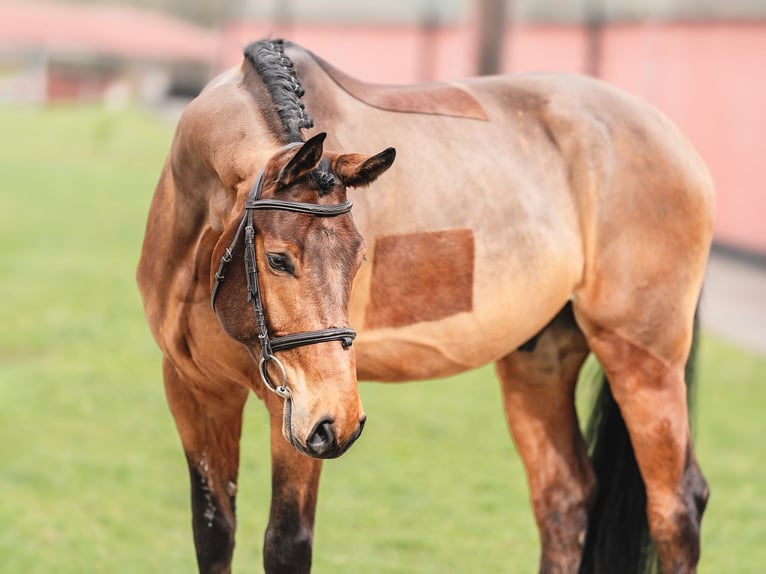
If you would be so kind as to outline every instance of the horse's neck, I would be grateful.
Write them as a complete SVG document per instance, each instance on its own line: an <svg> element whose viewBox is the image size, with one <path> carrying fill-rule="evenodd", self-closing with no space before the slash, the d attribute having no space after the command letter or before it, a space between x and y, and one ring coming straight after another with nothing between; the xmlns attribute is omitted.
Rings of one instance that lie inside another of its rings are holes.
<svg viewBox="0 0 766 574"><path fill-rule="evenodd" d="M256 175L279 144L271 137L263 137L268 125L252 108L252 100L232 75L215 79L213 86L205 90L185 111L179 123L170 154L156 190L147 228L147 236L160 252L168 254L161 265L147 261L148 276L182 290L208 289L209 277L199 273L209 267L212 249L225 228L239 216Z"/></svg>

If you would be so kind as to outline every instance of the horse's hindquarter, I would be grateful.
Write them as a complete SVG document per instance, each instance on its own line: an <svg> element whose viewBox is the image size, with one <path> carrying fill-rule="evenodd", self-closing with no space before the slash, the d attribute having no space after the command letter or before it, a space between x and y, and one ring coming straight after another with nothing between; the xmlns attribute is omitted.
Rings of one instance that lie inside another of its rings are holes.
<svg viewBox="0 0 766 574"><path fill-rule="evenodd" d="M583 267L571 295L580 326L593 335L595 329L607 329L646 348L671 363L684 364L712 235L714 191L708 171L690 143L666 117L648 103L599 81L577 76L533 75L508 80L515 90L533 94L541 103L535 116L558 152L567 172L567 186L578 221L578 232ZM552 194L550 209L562 209Z"/></svg>
<svg viewBox="0 0 766 574"><path fill-rule="evenodd" d="M690 340L692 320L698 300L712 236L714 194L712 180L696 150L672 123L654 107L636 97L601 82L578 76L531 76L522 81L539 84L549 95L545 120L568 166L570 187L577 205L585 264L582 278L573 291L572 298L580 327L593 336L594 329L612 331L674 364L684 364Z"/></svg>
<svg viewBox="0 0 766 574"><path fill-rule="evenodd" d="M464 87L486 110L489 121L436 115L390 112L368 106L336 87L326 75L298 68L306 88L307 109L316 119L316 129L328 131L339 149L371 150L391 145L398 150L394 167L370 190L353 191L354 217L369 245L368 260L357 276L351 307L351 323L361 331L356 346L360 377L381 380L406 380L454 373L495 360L513 350L543 327L564 305L582 276L583 258L578 215L569 182L570 171L541 117L542 95L514 87L506 78L480 80ZM325 101L315 103L311 94L320 94ZM327 106L328 94L332 94L334 105Z"/></svg>

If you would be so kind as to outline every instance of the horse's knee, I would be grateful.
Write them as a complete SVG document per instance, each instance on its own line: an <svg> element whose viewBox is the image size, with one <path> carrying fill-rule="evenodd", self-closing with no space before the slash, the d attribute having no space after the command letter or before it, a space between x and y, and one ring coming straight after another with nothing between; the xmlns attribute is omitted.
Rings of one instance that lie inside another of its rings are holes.
<svg viewBox="0 0 766 574"><path fill-rule="evenodd" d="M322 461L307 457L299 453L283 439L281 433L282 416L280 411L271 417L272 481L273 487L269 520L265 534L263 554L264 564L266 574L302 574L310 572L312 559L313 528L316 509L318 486L322 465Z"/></svg>
<svg viewBox="0 0 766 574"><path fill-rule="evenodd" d="M264 566L266 574L306 574L311 571L313 532L311 528L297 524L291 524L283 520L278 522L270 521L266 531L264 543Z"/></svg>

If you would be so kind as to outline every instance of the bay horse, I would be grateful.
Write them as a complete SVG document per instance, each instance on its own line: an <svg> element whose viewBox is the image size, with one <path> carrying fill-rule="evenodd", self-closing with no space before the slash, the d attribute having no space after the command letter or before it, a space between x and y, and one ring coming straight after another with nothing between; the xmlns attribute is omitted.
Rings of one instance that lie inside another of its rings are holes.
<svg viewBox="0 0 766 574"><path fill-rule="evenodd" d="M712 236L713 189L708 172L692 146L664 116L644 102L594 79L569 75L519 75L415 86L374 86L354 79L297 45L269 38L246 47L242 64L215 78L182 114L151 205L137 279L151 331L162 351L164 386L190 470L193 535L200 572L229 572L235 536L235 503L243 406L251 390L265 403L271 421L272 506L262 551L266 573L310 572L316 500L322 459L341 456L360 435L366 418L356 380L403 381L444 377L494 361L501 384L507 423L525 467L541 544L540 573L633 572L650 563L643 543L653 543L662 573L695 573L700 553L700 521L709 494L690 439L685 370L694 339L696 310ZM580 432L573 393L581 365L592 351L608 379L598 415L600 438L590 451Z"/></svg>

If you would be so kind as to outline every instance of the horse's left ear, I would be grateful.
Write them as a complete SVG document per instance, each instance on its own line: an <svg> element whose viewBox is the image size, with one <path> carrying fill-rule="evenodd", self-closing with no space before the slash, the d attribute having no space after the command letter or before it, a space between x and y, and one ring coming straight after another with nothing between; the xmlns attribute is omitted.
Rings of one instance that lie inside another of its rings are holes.
<svg viewBox="0 0 766 574"><path fill-rule="evenodd" d="M371 156L360 154L341 154L330 161L334 172L340 177L344 185L351 187L360 187L368 185L371 183L391 166L396 156L396 150L392 146L375 155Z"/></svg>

